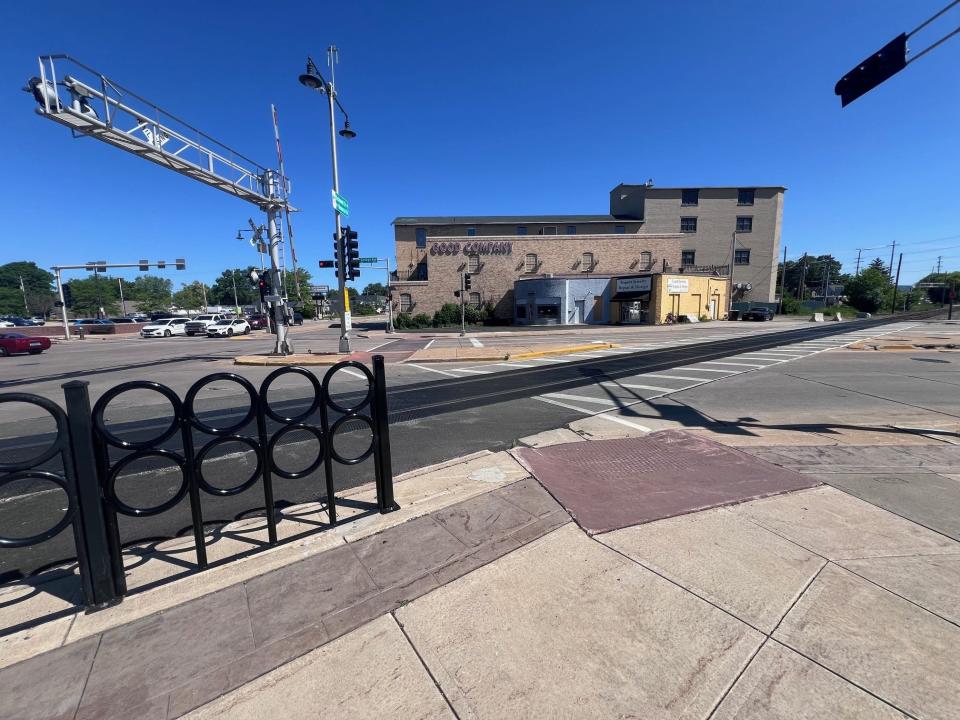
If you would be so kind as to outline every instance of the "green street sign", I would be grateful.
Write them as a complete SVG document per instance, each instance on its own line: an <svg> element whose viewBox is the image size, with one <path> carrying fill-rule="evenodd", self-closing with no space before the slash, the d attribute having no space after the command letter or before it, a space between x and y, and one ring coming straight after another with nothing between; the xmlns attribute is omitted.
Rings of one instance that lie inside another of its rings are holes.
<svg viewBox="0 0 960 720"><path fill-rule="evenodd" d="M347 216L349 215L349 203L347 199L334 190L332 190L332 204L334 208L340 215Z"/></svg>
<svg viewBox="0 0 960 720"><path fill-rule="evenodd" d="M367 258L359 258L359 264L375 264L379 259L375 257L369 257Z"/></svg>

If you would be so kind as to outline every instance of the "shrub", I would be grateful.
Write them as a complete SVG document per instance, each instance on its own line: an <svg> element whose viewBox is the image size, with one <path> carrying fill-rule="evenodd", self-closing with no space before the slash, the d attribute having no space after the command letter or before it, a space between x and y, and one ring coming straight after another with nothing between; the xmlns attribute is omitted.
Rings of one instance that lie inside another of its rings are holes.
<svg viewBox="0 0 960 720"><path fill-rule="evenodd" d="M413 316L412 321L412 327L419 328L427 328L431 326L432 322L430 316L425 313L420 313Z"/></svg>

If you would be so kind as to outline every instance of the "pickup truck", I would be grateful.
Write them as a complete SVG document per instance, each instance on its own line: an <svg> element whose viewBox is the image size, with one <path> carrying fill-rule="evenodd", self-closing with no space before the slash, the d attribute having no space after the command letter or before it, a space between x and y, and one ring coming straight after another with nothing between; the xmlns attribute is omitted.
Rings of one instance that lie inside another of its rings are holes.
<svg viewBox="0 0 960 720"><path fill-rule="evenodd" d="M225 316L221 314L201 314L187 322L185 329L187 336L199 335L206 336L208 327L221 320L225 319Z"/></svg>

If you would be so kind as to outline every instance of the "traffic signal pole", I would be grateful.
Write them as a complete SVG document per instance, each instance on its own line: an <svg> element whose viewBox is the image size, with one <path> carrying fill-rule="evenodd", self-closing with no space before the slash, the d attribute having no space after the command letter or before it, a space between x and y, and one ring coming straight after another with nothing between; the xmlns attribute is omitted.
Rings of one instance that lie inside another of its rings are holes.
<svg viewBox="0 0 960 720"><path fill-rule="evenodd" d="M65 340L71 340L68 317L68 309L66 306L61 275L61 271L58 266L55 270L55 275L59 300L61 307L62 318L64 327L64 334Z"/></svg>
<svg viewBox="0 0 960 720"><path fill-rule="evenodd" d="M464 302L465 286L465 277L464 273L461 273L460 299L461 311L461 330L460 335L465 337L465 306Z"/></svg>
<svg viewBox="0 0 960 720"><path fill-rule="evenodd" d="M352 353L349 333L351 316L349 298L346 288L347 259L342 252L338 264L337 271L338 289L341 300L340 305L340 325L339 352L345 354ZM335 104L335 64L333 56L329 54L330 60L331 77L327 90L329 110L333 189L339 196L339 182L336 135ZM341 217L338 209L334 207L336 237L339 243L342 237Z"/></svg>

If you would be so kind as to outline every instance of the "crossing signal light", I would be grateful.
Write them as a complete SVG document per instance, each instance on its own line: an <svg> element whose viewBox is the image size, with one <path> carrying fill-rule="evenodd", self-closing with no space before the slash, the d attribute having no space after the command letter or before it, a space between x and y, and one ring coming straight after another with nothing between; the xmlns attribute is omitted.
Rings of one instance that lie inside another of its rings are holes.
<svg viewBox="0 0 960 720"><path fill-rule="evenodd" d="M358 233L350 228L350 226L346 226L343 230L343 240L345 264L345 279L353 280L360 276Z"/></svg>
<svg viewBox="0 0 960 720"><path fill-rule="evenodd" d="M907 61L907 33L902 33L886 45L843 76L835 85L835 94L841 97L842 107L844 107L882 83L906 67Z"/></svg>
<svg viewBox="0 0 960 720"><path fill-rule="evenodd" d="M464 290L470 290L472 286L471 279L471 273L465 273L463 277L464 279Z"/></svg>
<svg viewBox="0 0 960 720"><path fill-rule="evenodd" d="M335 268L335 261L331 260L319 260L319 267L322 269L331 268Z"/></svg>
<svg viewBox="0 0 960 720"><path fill-rule="evenodd" d="M267 296L272 294L272 288L270 283L270 279L268 275L264 275L258 279L257 283L261 301L264 301Z"/></svg>

